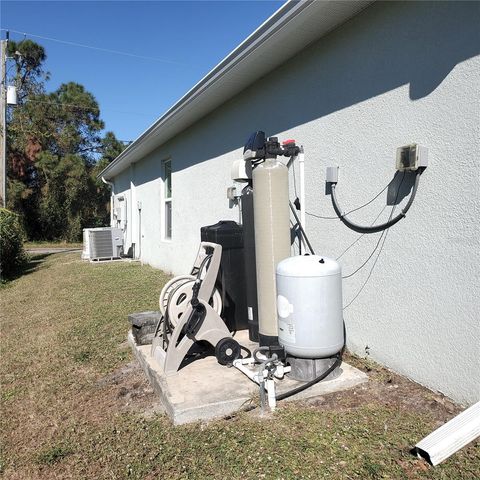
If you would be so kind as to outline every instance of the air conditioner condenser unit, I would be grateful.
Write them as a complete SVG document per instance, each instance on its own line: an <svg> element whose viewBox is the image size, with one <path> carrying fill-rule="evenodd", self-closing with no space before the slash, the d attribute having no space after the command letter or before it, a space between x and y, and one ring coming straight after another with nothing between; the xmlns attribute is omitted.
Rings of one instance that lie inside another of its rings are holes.
<svg viewBox="0 0 480 480"><path fill-rule="evenodd" d="M82 258L92 261L119 259L123 248L123 234L122 229L110 227L100 227L98 228L94 228L84 229L83 234L83 247Z"/></svg>

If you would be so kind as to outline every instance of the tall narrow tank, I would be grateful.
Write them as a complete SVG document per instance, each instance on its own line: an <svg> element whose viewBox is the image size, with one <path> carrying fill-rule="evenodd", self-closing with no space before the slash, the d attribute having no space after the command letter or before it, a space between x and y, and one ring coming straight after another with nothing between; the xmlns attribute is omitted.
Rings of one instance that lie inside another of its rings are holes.
<svg viewBox="0 0 480 480"><path fill-rule="evenodd" d="M342 309L342 288L341 267L339 263L332 259L315 255L289 257L278 264L277 271L277 305L279 336L279 343L284 346L287 354L302 358L323 358L335 355L343 348L344 342L343 316Z"/></svg>
<svg viewBox="0 0 480 480"><path fill-rule="evenodd" d="M276 309L276 267L280 261L290 256L290 229L288 179L288 169L284 164L275 159L268 159L253 170L253 191L257 287L259 334L259 345L277 344L278 340L278 333Z"/></svg>
<svg viewBox="0 0 480 480"><path fill-rule="evenodd" d="M249 339L255 342L259 342L258 306L257 289L256 268L254 214L253 197L253 188L251 180L242 190L241 203L242 220L244 236L244 266L246 283L245 287L246 291L247 309L247 314L249 330Z"/></svg>

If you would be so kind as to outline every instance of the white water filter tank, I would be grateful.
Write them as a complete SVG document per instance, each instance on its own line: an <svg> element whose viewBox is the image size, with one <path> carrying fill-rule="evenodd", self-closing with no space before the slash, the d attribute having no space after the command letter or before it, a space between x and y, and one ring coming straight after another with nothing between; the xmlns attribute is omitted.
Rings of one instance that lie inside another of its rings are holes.
<svg viewBox="0 0 480 480"><path fill-rule="evenodd" d="M279 336L279 343L284 346L288 355L303 358L324 358L332 356L340 352L344 344L344 335L342 305L342 287L341 268L339 263L332 259L315 255L306 255L287 258L278 264L276 272L278 324Z"/></svg>
<svg viewBox="0 0 480 480"><path fill-rule="evenodd" d="M260 346L278 344L278 335L276 313L276 268L279 262L290 256L290 223L288 179L288 169L284 164L276 159L268 159L253 170L253 196L257 288L259 335Z"/></svg>

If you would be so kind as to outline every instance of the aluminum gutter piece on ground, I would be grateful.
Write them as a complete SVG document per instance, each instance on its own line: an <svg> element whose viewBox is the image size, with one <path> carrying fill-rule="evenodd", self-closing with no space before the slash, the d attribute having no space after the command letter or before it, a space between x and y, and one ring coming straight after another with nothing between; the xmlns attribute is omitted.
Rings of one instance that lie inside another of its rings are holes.
<svg viewBox="0 0 480 480"><path fill-rule="evenodd" d="M434 466L437 465L457 451L480 436L480 402L478 402L436 430L415 445L414 452L420 457L426 460Z"/></svg>

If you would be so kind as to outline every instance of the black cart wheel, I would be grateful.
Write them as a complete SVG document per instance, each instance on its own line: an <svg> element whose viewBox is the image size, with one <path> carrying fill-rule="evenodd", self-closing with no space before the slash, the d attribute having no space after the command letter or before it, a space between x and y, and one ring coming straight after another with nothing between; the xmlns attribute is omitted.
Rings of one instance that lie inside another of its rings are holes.
<svg viewBox="0 0 480 480"><path fill-rule="evenodd" d="M215 348L215 355L219 364L224 365L228 365L233 363L233 361L241 357L241 348L238 342L232 338L226 337L218 342Z"/></svg>

